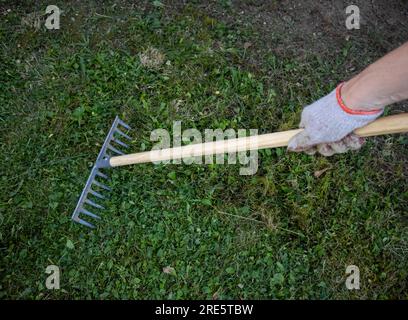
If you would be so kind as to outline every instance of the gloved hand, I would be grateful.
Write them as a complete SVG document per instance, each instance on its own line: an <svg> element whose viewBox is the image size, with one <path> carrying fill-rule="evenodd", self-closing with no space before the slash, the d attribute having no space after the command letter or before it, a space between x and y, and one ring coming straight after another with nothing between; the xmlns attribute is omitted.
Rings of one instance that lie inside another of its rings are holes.
<svg viewBox="0 0 408 320"><path fill-rule="evenodd" d="M343 84L340 84L337 88L327 95L321 98L312 104L304 108L301 117L300 127L305 129L295 136L289 141L288 150L298 152L304 151L309 154L314 154L316 151L325 156L330 156L336 153L343 153L349 150L357 150L363 145L364 139L351 133L356 129L362 127L373 121L382 114L383 109L364 111L350 109L344 104L341 98L341 89Z"/></svg>

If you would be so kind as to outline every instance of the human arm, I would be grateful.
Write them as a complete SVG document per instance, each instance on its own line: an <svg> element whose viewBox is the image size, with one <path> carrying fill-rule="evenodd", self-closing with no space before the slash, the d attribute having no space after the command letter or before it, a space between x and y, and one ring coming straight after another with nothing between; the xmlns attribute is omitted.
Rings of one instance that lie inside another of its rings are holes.
<svg viewBox="0 0 408 320"><path fill-rule="evenodd" d="M384 107L396 102L408 99L408 42L369 66L350 80L340 85L329 94L303 109L300 127L305 129L289 141L288 147L289 151L304 151L312 155L317 151L326 156L347 151L351 149L359 149L365 140L352 134L355 129L366 125L381 115Z"/></svg>

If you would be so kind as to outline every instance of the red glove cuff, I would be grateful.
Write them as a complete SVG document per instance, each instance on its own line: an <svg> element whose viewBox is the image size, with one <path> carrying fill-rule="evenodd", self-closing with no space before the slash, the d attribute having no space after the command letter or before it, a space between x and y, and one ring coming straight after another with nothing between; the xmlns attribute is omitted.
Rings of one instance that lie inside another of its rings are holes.
<svg viewBox="0 0 408 320"><path fill-rule="evenodd" d="M343 82L339 84L336 89L336 95L337 101L339 105L346 113L354 115L371 115L376 114L382 112L382 109L366 110L354 110L347 107L341 97L341 90L344 84L344 82Z"/></svg>

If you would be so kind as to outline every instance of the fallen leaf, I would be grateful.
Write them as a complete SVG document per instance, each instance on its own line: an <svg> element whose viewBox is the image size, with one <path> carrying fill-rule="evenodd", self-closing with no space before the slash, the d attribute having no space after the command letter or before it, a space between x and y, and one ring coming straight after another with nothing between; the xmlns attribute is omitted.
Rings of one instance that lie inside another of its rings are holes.
<svg viewBox="0 0 408 320"><path fill-rule="evenodd" d="M328 168L325 168L321 170L315 171L314 174L315 177L318 178L322 175L327 171L332 168L330 167L326 167Z"/></svg>
<svg viewBox="0 0 408 320"><path fill-rule="evenodd" d="M246 49L247 49L252 46L252 43L250 42L245 42L243 46L245 50Z"/></svg>
<svg viewBox="0 0 408 320"><path fill-rule="evenodd" d="M168 274L175 274L175 270L174 268L170 266L167 266L163 268L163 273Z"/></svg>

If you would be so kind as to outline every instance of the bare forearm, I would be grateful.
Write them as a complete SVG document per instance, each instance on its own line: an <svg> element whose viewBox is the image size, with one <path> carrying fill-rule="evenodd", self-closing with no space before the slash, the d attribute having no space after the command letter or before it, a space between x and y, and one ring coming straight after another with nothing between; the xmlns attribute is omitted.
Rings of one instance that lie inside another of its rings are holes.
<svg viewBox="0 0 408 320"><path fill-rule="evenodd" d="M408 99L408 42L391 52L366 68L362 72L345 83L342 89L342 97L344 102L349 108L357 110L363 110L378 109L402 100Z"/></svg>

